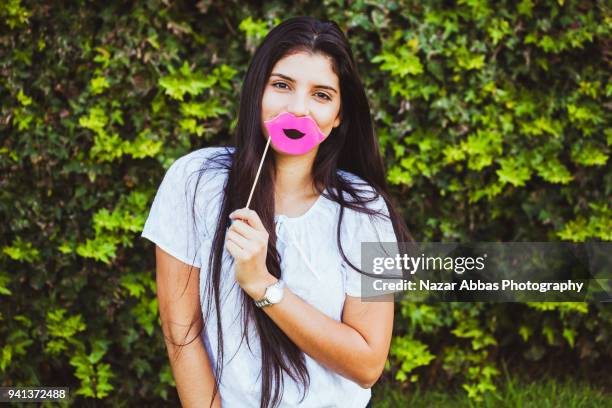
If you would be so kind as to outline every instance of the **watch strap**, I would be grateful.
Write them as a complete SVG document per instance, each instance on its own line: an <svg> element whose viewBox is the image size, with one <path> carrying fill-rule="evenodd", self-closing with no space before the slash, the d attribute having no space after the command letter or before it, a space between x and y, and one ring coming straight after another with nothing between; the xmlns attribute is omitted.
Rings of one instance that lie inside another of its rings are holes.
<svg viewBox="0 0 612 408"><path fill-rule="evenodd" d="M278 281L272 284L267 287L263 298L258 300L254 301L255 305L260 308L266 307L276 303L277 302L272 302L267 298L268 289L275 287L276 288L283 289L285 285L285 282L281 279L278 280Z"/></svg>

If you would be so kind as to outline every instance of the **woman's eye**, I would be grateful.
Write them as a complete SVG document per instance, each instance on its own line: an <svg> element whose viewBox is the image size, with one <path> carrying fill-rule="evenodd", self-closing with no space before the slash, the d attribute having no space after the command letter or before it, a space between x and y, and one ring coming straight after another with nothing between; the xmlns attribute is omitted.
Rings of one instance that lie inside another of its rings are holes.
<svg viewBox="0 0 612 408"><path fill-rule="evenodd" d="M331 99L327 94L320 92L318 92L317 95L322 98L327 100L331 100Z"/></svg>
<svg viewBox="0 0 612 408"><path fill-rule="evenodd" d="M288 85L286 83L282 82L274 82L276 83L272 83L272 86L278 89L289 89ZM320 98L327 100L331 100L331 97L330 97L326 94L322 92L318 92L314 94L316 95Z"/></svg>

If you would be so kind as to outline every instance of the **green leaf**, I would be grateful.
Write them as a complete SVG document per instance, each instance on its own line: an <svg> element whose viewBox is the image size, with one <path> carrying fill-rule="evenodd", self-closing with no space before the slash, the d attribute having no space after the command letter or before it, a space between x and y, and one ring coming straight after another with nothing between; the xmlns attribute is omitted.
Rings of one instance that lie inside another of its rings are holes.
<svg viewBox="0 0 612 408"><path fill-rule="evenodd" d="M106 77L100 76L102 77L98 77L92 78L90 85L91 86L92 94L97 95L103 93L105 89L109 89L110 85Z"/></svg>
<svg viewBox="0 0 612 408"><path fill-rule="evenodd" d="M410 373L414 370L419 367L428 365L435 357L433 354L431 354L427 345L419 341L408 336L393 337L390 353L401 366L396 374L396 379L400 381L405 381Z"/></svg>
<svg viewBox="0 0 612 408"><path fill-rule="evenodd" d="M228 113L228 109L220 105L220 101L216 99L210 99L204 102L198 102L182 103L180 107L181 113L185 116L190 116L194 117L198 119L206 119L220 116L220 115Z"/></svg>
<svg viewBox="0 0 612 408"><path fill-rule="evenodd" d="M400 77L404 77L407 75L418 75L424 72L423 66L418 56L411 50L405 46L394 50L395 53L385 51L379 55L375 56L372 60L373 63L381 63L380 69L386 71L390 71L391 75L397 75Z"/></svg>
<svg viewBox="0 0 612 408"><path fill-rule="evenodd" d="M28 106L32 104L32 98L31 98L24 93L22 89L20 89L17 95L17 98L19 102L22 106Z"/></svg>
<svg viewBox="0 0 612 408"><path fill-rule="evenodd" d="M94 239L87 239L85 244L78 245L76 251L78 255L87 258L91 258L105 263L110 264L112 258L116 257L116 250L118 239L111 236L98 236Z"/></svg>
<svg viewBox="0 0 612 408"><path fill-rule="evenodd" d="M608 155L607 148L603 148L597 145L596 143L588 141L579 141L572 146L571 155L573 161L578 164L586 166L602 166L606 164L608 159Z"/></svg>
<svg viewBox="0 0 612 408"><path fill-rule="evenodd" d="M218 77L215 75L208 75L206 76L198 72L192 72L186 60L183 65L179 70L179 73L164 76L159 79L159 85L164 90L167 95L176 100L183 101L184 95L188 94L192 96L196 96L202 93L202 91L211 87L218 81Z"/></svg>
<svg viewBox="0 0 612 408"><path fill-rule="evenodd" d="M69 317L66 316L67 310L63 309L56 309L47 312L47 317L46 326L49 333L52 336L63 338L71 338L79 332L85 330L86 326L82 319L81 315L79 314Z"/></svg>
<svg viewBox="0 0 612 408"><path fill-rule="evenodd" d="M97 133L101 133L108 122L108 117L107 117L103 108L99 106L95 106L90 108L88 116L81 117L79 120L79 125L83 127L91 130Z"/></svg>
<svg viewBox="0 0 612 408"><path fill-rule="evenodd" d="M516 187L525 185L525 182L531 178L531 172L524 159L519 157L513 158L502 158L497 160L501 167L500 169L496 170L499 180L502 184L509 183Z"/></svg>
<svg viewBox="0 0 612 408"><path fill-rule="evenodd" d="M563 332L563 336L568 342L570 346L570 347L574 348L575 342L575 338L577 334L576 330L569 328L564 328Z"/></svg>
<svg viewBox="0 0 612 408"><path fill-rule="evenodd" d="M568 169L556 158L550 158L533 165L537 172L543 179L552 183L567 184L571 182L574 178L570 173Z"/></svg>
<svg viewBox="0 0 612 408"><path fill-rule="evenodd" d="M527 342L531 336L532 334L532 330L530 327L523 325L519 328L519 334L525 343L526 342Z"/></svg>
<svg viewBox="0 0 612 408"><path fill-rule="evenodd" d="M10 277L6 272L2 271L0 271L0 295L4 295L8 296L12 294L11 290L6 286L11 282Z"/></svg>
<svg viewBox="0 0 612 408"><path fill-rule="evenodd" d="M5 246L2 251L5 254L9 256L12 260L23 262L32 263L39 259L40 253L38 249L33 247L32 243L22 241L21 237L17 237L10 246Z"/></svg>

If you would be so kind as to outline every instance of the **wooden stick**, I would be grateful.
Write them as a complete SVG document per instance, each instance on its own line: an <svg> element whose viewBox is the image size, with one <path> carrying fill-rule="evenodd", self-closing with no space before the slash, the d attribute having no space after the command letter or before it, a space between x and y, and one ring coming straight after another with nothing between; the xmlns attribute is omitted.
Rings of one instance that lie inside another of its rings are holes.
<svg viewBox="0 0 612 408"><path fill-rule="evenodd" d="M261 159L253 185L247 202L246 207L248 210L252 197L253 193L259 177L264 160L266 156L266 153L270 144L271 138L269 137Z"/></svg>

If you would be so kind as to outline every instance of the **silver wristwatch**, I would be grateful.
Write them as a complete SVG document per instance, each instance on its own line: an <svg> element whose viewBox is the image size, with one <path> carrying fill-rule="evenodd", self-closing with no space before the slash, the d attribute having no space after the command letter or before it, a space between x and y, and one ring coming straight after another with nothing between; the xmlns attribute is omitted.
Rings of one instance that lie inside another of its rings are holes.
<svg viewBox="0 0 612 408"><path fill-rule="evenodd" d="M282 300L284 293L285 282L280 278L278 281L271 285L266 288L265 294L263 298L259 300L254 301L255 305L260 308L272 305L278 303Z"/></svg>

